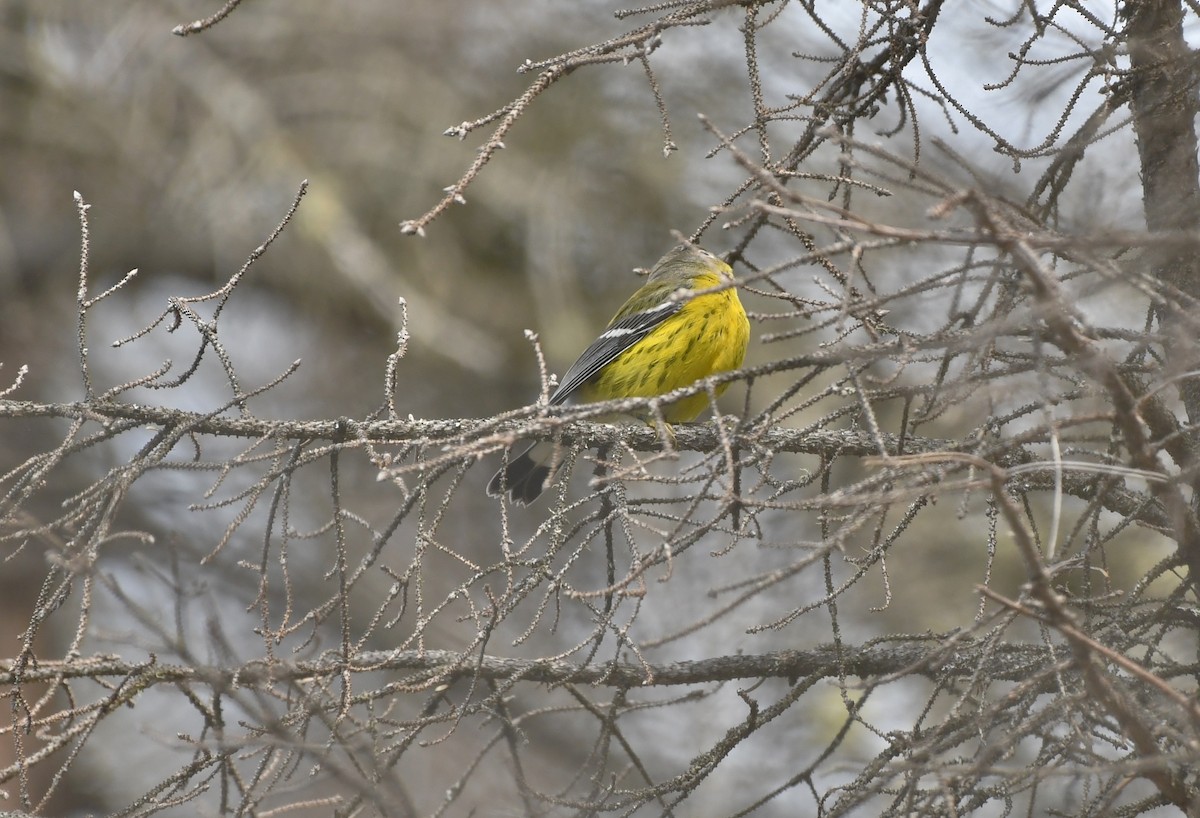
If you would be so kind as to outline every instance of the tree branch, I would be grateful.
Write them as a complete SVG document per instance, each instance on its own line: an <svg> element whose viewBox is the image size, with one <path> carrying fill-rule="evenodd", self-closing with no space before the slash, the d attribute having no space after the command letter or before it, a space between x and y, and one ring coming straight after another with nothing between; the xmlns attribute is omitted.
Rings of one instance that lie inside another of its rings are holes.
<svg viewBox="0 0 1200 818"><path fill-rule="evenodd" d="M940 641L932 638L908 644L855 648L842 645L755 655L733 655L661 664L602 662L581 665L558 659L524 659L441 650L362 651L348 663L335 656L313 661L254 661L239 667L191 666L131 662L109 655L63 661L39 661L36 666L19 668L10 660L0 661L0 686L81 678L121 678L128 689L141 691L157 684L204 683L220 688L265 688L281 682L334 678L345 672L409 671L414 675L395 684L414 690L425 690L463 678L518 679L547 684L571 683L624 688L705 684L743 679L856 676L862 678L913 672L931 678L969 678L983 673L998 680L1025 681L1052 656L1043 646L1024 644L991 644L984 640L965 639Z"/></svg>

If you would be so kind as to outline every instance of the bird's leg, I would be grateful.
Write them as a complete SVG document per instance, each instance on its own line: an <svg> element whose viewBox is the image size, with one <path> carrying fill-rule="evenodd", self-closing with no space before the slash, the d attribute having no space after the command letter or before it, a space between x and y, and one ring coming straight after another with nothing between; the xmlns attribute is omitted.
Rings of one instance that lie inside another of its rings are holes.
<svg viewBox="0 0 1200 818"><path fill-rule="evenodd" d="M652 425L656 430L663 445L664 450L668 452L674 451L676 438L674 430L671 424L660 418L655 418L647 425Z"/></svg>

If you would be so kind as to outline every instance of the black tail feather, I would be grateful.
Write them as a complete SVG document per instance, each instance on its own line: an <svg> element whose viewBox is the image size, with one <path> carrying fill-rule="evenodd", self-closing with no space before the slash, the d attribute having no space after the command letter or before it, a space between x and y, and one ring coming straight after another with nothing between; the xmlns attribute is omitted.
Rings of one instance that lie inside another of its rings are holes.
<svg viewBox="0 0 1200 818"><path fill-rule="evenodd" d="M549 466L538 462L530 455L531 448L510 462L493 476L487 487L487 493L491 496L500 496L506 489L513 502L522 505L529 505L541 494L551 473Z"/></svg>

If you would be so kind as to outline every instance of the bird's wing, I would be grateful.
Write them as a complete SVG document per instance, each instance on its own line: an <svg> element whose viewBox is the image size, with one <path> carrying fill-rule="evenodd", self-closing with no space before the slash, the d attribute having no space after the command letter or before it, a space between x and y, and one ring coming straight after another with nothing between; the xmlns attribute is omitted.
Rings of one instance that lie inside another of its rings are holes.
<svg viewBox="0 0 1200 818"><path fill-rule="evenodd" d="M615 321L594 341L585 350L565 374L549 401L551 405L561 404L569 400L580 386L670 317L683 308L685 302L675 299L669 299L651 308L625 316Z"/></svg>

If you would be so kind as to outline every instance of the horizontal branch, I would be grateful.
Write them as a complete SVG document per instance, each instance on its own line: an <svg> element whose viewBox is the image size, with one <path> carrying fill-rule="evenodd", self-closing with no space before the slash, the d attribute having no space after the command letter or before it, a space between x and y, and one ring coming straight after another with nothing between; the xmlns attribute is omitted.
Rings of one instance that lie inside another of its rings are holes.
<svg viewBox="0 0 1200 818"><path fill-rule="evenodd" d="M459 419L353 420L345 418L313 421L279 420L197 412L162 407L99 401L48 404L0 399L0 418L24 418L43 417L90 420L104 425L118 421L132 421L152 427L179 429L198 435L304 441L323 440L333 443L358 440L426 445L438 445L476 441L485 436L497 436L499 446L520 439L556 438L588 448L621 443L641 452L660 449L663 441L657 429L641 423L613 424L567 419L566 415L577 415L579 407L568 407L497 423L495 419ZM773 451L826 455L881 456L880 444L872 436L856 431L807 431L778 427L739 434L729 429L734 444L763 446ZM713 423L673 425L675 449L708 453L722 446L722 436ZM952 450L959 448L954 440L908 437L904 444L906 453ZM884 433L883 442L889 455L898 453L898 438Z"/></svg>
<svg viewBox="0 0 1200 818"><path fill-rule="evenodd" d="M0 418L42 417L90 420L104 425L132 421L143 425L184 431L188 434L277 440L390 443L445 448L456 445L468 447L472 457L524 440L557 438L566 444L589 448L619 444L637 451L657 451L663 446L659 430L639 422L619 425L568 419L591 407L561 407L549 410L531 409L529 414L503 420L462 418L435 420L278 420L187 411L163 407L96 401L45 404L33 402L0 400ZM876 436L853 430L804 430L780 427L739 429L727 424L724 433L712 423L674 425L673 447L678 451L711 452L723 448L726 439L735 446L826 457L876 457L966 451L1006 469L1037 462L1025 449L1017 447L991 452L979 450L978 442L908 436L901 442L898 436L881 432ZM1159 530L1168 531L1171 525L1162 506L1144 494L1114 484L1103 491L1104 508ZM1093 501L1097 490L1097 474L1063 467L1062 490L1070 496ZM1025 471L1019 476L1023 490L1041 491L1054 489L1053 471L1048 464L1044 471ZM928 493L936 492L936 484L929 484Z"/></svg>
<svg viewBox="0 0 1200 818"><path fill-rule="evenodd" d="M977 676L1012 681L1026 681L1037 669L1056 659L1041 645L987 645L963 639L952 651L939 641L864 648L823 646L808 650L791 650L759 655L736 655L658 665L612 662L581 665L554 659L524 659L468 654L443 650L364 651L349 662L349 672L401 671L418 675L398 684L407 689L423 690L469 677L499 680L521 679L542 684L574 683L619 688L704 684L727 681L772 678L795 679L816 676L822 678L850 676L864 678L916 673L932 678L964 678ZM120 678L125 689L142 690L157 684L200 683L223 688L253 689L269 687L280 682L300 682L339 675L348 669L333 655L316 661L252 662L237 668L199 667L125 661L117 657L104 656L63 662L41 661L16 673L13 661L0 661L0 686L75 679Z"/></svg>

